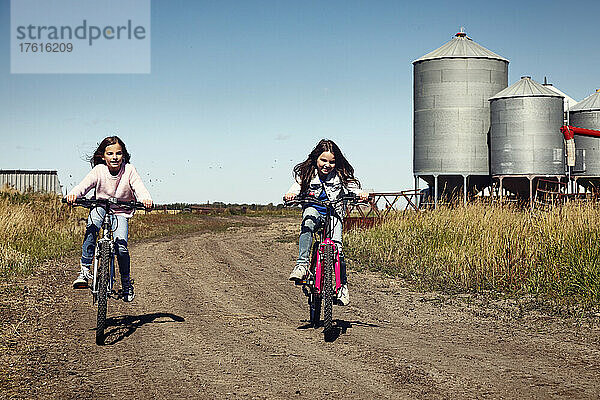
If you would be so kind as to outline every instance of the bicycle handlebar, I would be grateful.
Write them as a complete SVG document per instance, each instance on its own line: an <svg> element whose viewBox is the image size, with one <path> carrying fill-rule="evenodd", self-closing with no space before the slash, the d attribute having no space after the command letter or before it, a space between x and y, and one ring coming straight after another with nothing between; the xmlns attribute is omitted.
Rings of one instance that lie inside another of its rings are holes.
<svg viewBox="0 0 600 400"><path fill-rule="evenodd" d="M348 201L358 203L368 203L368 200L361 200L356 194L352 193L348 193L333 200L325 200L325 201L317 199L314 195L306 194L301 194L297 196L293 199L288 201L284 199L284 206L292 206L304 204L316 204L325 207L334 206L334 205L343 201Z"/></svg>
<svg viewBox="0 0 600 400"><path fill-rule="evenodd" d="M111 205L116 205L121 206L125 208L132 209L147 209L142 202L134 201L124 201L113 198L105 199L99 199L77 198L72 204L76 206L79 206L87 208L94 208L98 206L105 208L109 207ZM62 203L68 203L66 198L62 198Z"/></svg>

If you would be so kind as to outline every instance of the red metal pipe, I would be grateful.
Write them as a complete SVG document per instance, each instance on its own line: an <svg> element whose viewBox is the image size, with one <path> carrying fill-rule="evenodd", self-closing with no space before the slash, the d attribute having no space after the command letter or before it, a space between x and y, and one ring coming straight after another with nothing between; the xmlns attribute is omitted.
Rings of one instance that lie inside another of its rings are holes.
<svg viewBox="0 0 600 400"><path fill-rule="evenodd" d="M561 127L560 130L563 133L565 140L570 140L574 138L574 135L588 136L595 137L600 137L600 131L570 126L566 125Z"/></svg>

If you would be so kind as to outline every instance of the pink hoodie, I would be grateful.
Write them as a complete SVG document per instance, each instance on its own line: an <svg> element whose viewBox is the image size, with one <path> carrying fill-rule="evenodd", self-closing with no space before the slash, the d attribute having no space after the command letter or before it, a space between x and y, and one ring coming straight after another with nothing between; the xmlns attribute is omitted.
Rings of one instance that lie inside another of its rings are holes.
<svg viewBox="0 0 600 400"><path fill-rule="evenodd" d="M118 174L114 176L110 173L108 167L104 164L99 164L94 167L82 181L69 192L69 195L74 194L79 198L84 196L93 188L95 188L95 197L103 199L114 198L124 201L128 201L135 200L139 201L152 199L135 168L132 164L128 163L122 165ZM115 215L121 215L129 218L133 216L134 211L113 206Z"/></svg>

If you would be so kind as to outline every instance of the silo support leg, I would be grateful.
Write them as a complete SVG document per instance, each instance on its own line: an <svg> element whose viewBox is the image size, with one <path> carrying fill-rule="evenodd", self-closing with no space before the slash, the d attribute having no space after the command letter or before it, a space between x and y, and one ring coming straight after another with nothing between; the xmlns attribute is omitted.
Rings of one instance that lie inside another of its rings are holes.
<svg viewBox="0 0 600 400"><path fill-rule="evenodd" d="M415 196L415 200L418 201L418 208L421 208L422 204L421 205L423 198L419 196L418 188L419 184L418 179L419 179L417 175L414 175L414 184Z"/></svg>
<svg viewBox="0 0 600 400"><path fill-rule="evenodd" d="M463 189L464 205L468 204L467 203L467 176L463 176Z"/></svg>
<svg viewBox="0 0 600 400"><path fill-rule="evenodd" d="M438 201L438 177L436 174L434 177L434 208L437 209Z"/></svg>
<svg viewBox="0 0 600 400"><path fill-rule="evenodd" d="M530 197L530 208L533 209L533 180L530 176L529 179L529 185L530 193L529 191Z"/></svg>

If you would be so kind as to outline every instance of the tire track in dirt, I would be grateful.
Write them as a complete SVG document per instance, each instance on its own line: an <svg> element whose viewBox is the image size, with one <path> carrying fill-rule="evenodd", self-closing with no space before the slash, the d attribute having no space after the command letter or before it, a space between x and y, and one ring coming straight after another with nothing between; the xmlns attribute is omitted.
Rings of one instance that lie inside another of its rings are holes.
<svg viewBox="0 0 600 400"><path fill-rule="evenodd" d="M29 312L12 350L0 358L11 362L4 393L16 398L182 398L289 398L322 397L412 399L549 398L598 398L600 394L600 347L598 327L573 327L563 320L532 318L510 319L492 309L456 300L440 301L436 294L411 292L396 281L373 274L352 272L349 278L352 303L348 308L334 307L334 317L341 333L333 343L324 342L321 330L305 329L308 312L304 295L286 279L297 252L297 244L280 239L295 235L298 221L266 217L251 226L142 243L131 247L137 297L133 303L109 302L109 333L105 347L94 345L95 314L88 293L69 289L73 268L63 264L32 279L30 292L24 295L20 305ZM8 320L19 320L19 313L7 311Z"/></svg>

